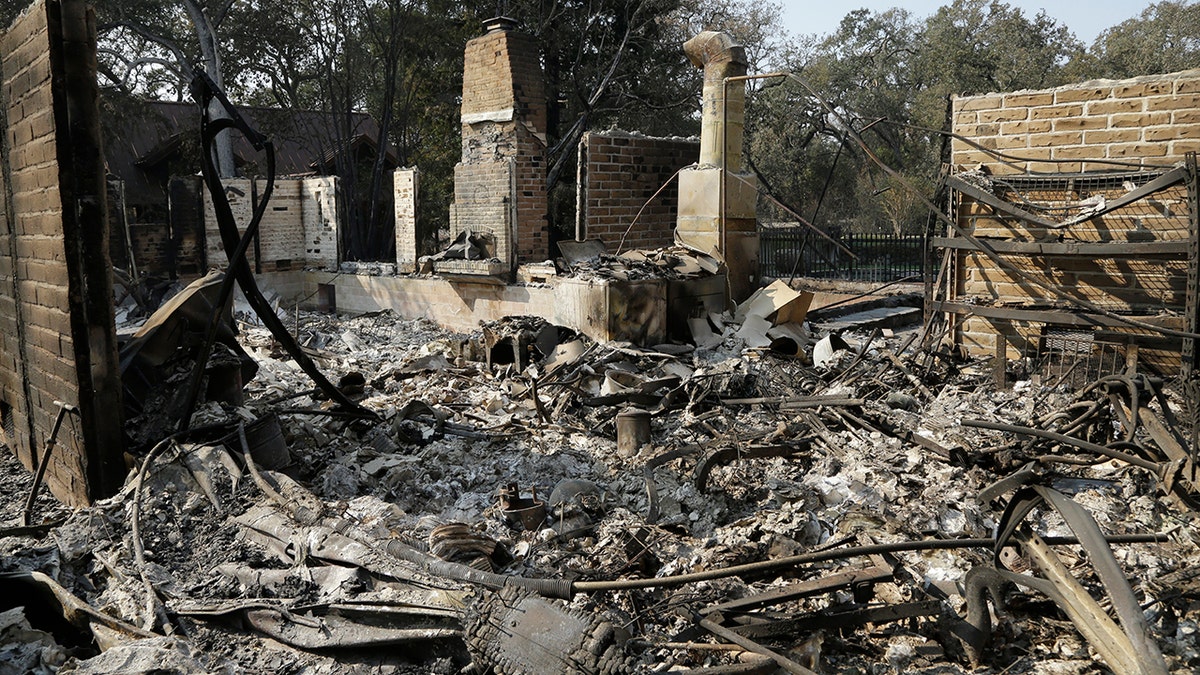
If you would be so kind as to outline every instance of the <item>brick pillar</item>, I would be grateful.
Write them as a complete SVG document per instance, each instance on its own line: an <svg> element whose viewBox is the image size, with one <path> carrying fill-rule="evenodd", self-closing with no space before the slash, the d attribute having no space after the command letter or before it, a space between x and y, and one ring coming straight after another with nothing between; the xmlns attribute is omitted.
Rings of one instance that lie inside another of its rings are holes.
<svg viewBox="0 0 1200 675"><path fill-rule="evenodd" d="M393 173L393 178L397 271L401 273L410 273L415 271L419 248L417 228L418 195L419 185L419 171L415 167L396 169Z"/></svg>
<svg viewBox="0 0 1200 675"><path fill-rule="evenodd" d="M455 193L451 213L451 236L465 229L489 233L495 240L494 256L513 267L523 262L535 262L547 259L549 251L545 160L547 109L538 47L531 36L516 30L512 19L498 18L486 22L487 33L468 42L464 54L463 100L461 110L462 138L462 159L455 169Z"/></svg>

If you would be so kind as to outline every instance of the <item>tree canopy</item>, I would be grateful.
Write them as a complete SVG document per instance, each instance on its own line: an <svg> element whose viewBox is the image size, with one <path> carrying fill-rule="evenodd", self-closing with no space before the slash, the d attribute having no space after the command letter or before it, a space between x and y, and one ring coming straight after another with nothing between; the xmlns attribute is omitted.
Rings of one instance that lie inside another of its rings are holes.
<svg viewBox="0 0 1200 675"><path fill-rule="evenodd" d="M954 0L922 19L898 8L877 12L858 10L848 13L834 33L794 42L785 59L785 66L840 111L838 116L827 115L808 90L791 82L761 89L754 98L748 123L751 161L782 201L823 228L918 233L927 217L914 199L878 170L848 138L846 123L861 133L873 151L914 184L931 190L943 162L950 96L1046 88L1099 77L1122 78L1200 67L1200 4L1167 0L1149 6L1141 15L1106 30L1088 48L1071 31L1042 12L1032 16L1000 0ZM791 221L791 215L776 209L772 216Z"/></svg>

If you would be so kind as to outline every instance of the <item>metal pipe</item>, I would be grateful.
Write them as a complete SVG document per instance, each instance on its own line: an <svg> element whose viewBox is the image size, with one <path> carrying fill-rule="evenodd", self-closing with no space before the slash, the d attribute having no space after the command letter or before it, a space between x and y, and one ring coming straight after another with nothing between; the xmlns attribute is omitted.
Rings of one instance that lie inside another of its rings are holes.
<svg viewBox="0 0 1200 675"><path fill-rule="evenodd" d="M76 406L57 400L53 403L60 408L50 435L45 444L45 450L40 461L33 454L33 459L38 462L35 477L28 496L22 515L22 524L27 527L31 525L32 514L38 490L44 478L61 424L67 412L78 414L79 410Z"/></svg>
<svg viewBox="0 0 1200 675"><path fill-rule="evenodd" d="M1164 465L1103 446L1059 433L1028 427L978 420L964 420L960 423L965 427L979 428L1040 437L1069 445L1146 469L1161 477Z"/></svg>
<svg viewBox="0 0 1200 675"><path fill-rule="evenodd" d="M759 573L797 566L801 564L895 552L973 548L993 549L996 543L994 538L909 541L869 545L806 553L782 558L666 577L601 581L578 581L571 584L572 593L674 587L749 573ZM1113 535L1106 538L1109 543L1153 543L1169 541L1167 535L1151 534ZM1054 545L1069 545L1080 543L1077 537L1044 537L1045 542Z"/></svg>

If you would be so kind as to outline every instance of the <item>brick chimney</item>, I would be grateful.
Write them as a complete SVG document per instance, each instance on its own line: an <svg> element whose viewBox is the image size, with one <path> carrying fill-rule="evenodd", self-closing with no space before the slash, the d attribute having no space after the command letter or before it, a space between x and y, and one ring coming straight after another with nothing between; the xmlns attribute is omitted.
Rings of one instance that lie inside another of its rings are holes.
<svg viewBox="0 0 1200 675"><path fill-rule="evenodd" d="M518 31L514 20L500 16L484 22L486 33L466 43L461 112L462 158L455 168L454 202L449 215L452 237L464 230L489 234L494 242L491 254L513 269L522 262L539 262L549 257L545 154L546 144L547 108L538 46L531 35Z"/></svg>

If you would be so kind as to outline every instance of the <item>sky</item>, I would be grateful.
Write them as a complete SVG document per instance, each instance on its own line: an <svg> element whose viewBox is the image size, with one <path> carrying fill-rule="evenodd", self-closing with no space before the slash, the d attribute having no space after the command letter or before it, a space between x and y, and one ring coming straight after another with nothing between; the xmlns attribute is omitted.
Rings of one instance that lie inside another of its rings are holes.
<svg viewBox="0 0 1200 675"><path fill-rule="evenodd" d="M1085 45L1090 45L1102 30L1139 15L1143 9L1153 3L1147 0L1003 0L1009 5L1021 8L1027 16L1033 17L1041 10L1068 27ZM910 11L915 18L920 19L932 14L942 5L949 4L952 0L849 0L845 2L834 2L815 0L781 0L784 27L792 34L832 33L846 14L856 9L865 8L876 12L893 7L902 7Z"/></svg>

